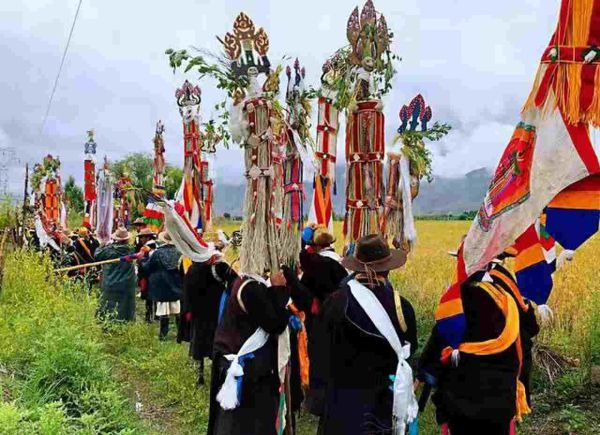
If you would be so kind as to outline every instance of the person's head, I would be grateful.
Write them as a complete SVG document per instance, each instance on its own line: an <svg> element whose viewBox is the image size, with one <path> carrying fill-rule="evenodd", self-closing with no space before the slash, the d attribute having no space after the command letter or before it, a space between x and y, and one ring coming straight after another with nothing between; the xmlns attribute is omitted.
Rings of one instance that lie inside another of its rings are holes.
<svg viewBox="0 0 600 435"><path fill-rule="evenodd" d="M77 232L78 237L85 238L89 237L89 230L87 227L83 226L78 229L78 234Z"/></svg>
<svg viewBox="0 0 600 435"><path fill-rule="evenodd" d="M126 244L128 243L130 238L130 234L127 230L126 228L122 227L116 230L112 235L112 239L114 243L121 244Z"/></svg>
<svg viewBox="0 0 600 435"><path fill-rule="evenodd" d="M143 228L145 229L140 230L138 234L138 240L142 245L145 244L151 240L153 240L156 238L156 234L148 228Z"/></svg>
<svg viewBox="0 0 600 435"><path fill-rule="evenodd" d="M376 274L385 278L390 270L397 269L404 265L407 259L406 252L402 250L390 249L386 241L380 235L375 234L361 237L357 242L352 254L343 258L342 265L347 269L354 272L365 273L368 275Z"/></svg>
<svg viewBox="0 0 600 435"><path fill-rule="evenodd" d="M141 218L137 218L132 224L135 229L138 233L147 226L146 222Z"/></svg>
<svg viewBox="0 0 600 435"><path fill-rule="evenodd" d="M335 238L331 232L324 226L318 226L314 231L312 239L312 244L316 251L319 251L323 249L329 248L335 242Z"/></svg>

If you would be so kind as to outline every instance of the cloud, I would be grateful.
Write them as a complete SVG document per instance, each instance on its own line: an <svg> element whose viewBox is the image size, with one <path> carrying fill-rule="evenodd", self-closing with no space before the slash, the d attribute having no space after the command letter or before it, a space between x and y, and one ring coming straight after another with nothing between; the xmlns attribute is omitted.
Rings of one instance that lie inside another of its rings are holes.
<svg viewBox="0 0 600 435"><path fill-rule="evenodd" d="M269 35L271 60L276 63L285 55L299 58L306 67L308 83L317 85L323 60L336 49L346 43L345 28L348 16L359 0L335 1L310 0L290 6L290 2L255 0L182 0L178 2L146 1L141 8L139 2L84 2L52 109L43 133L39 135L40 125L76 5L73 1L28 0L23 2L7 2L0 12L0 56L3 60L3 79L0 83L0 129L24 161L39 161L48 151L61 155L64 175L74 175L80 183L83 177L82 160L86 129L96 129L99 154L117 159L132 151L150 151L155 122L161 118L166 126L167 161L179 165L183 159L181 124L173 92L187 78L197 81L194 74L173 73L164 54L166 48L188 48L192 45L216 51L221 48L214 37L230 30L233 20L240 10L245 10ZM455 129L441 142L432 145L435 172L444 175L460 175L476 165L493 166L509 138L521 105L528 91L540 54L547 43L556 19L558 0L506 0L502 2L483 2L476 0L449 0L434 3L415 0L375 0L376 7L383 12L394 33L394 49L404 60L398 64L394 91L385 99L386 129L390 141L397 126L399 108L419 92L433 108L434 119L450 122ZM242 151L235 146L230 150L220 150L216 160L216 171L220 179L242 182ZM211 108L223 96L210 81L200 82L203 93L204 118L211 117ZM338 141L338 151L343 150L343 132Z"/></svg>

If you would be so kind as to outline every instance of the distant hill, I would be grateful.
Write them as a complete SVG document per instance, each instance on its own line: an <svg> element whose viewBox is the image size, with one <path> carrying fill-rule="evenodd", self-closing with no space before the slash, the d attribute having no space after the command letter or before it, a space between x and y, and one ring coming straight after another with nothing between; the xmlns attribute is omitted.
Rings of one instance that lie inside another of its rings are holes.
<svg viewBox="0 0 600 435"><path fill-rule="evenodd" d="M478 209L482 201L492 175L490 170L486 168L480 168L457 178L435 177L432 183L422 182L420 192L414 204L415 215L455 213L460 213L467 210L474 210ZM215 212L219 215L226 213L236 216L241 216L245 189L244 185L234 185L222 183L217 183L215 187ZM345 175L343 170L339 169L337 177L338 194L334 198L334 207L336 214L341 215L344 211L344 195ZM305 213L307 213L312 193L312 183L305 183L305 190L307 197L305 204Z"/></svg>

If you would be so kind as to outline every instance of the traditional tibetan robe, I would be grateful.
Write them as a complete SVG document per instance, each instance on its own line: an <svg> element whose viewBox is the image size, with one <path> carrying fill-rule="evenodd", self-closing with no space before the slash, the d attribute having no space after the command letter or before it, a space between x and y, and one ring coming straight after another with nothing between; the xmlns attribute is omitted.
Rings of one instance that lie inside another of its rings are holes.
<svg viewBox="0 0 600 435"><path fill-rule="evenodd" d="M461 350L457 366L450 362L443 364L440 361L444 343L435 327L419 361L419 379L435 385L436 389L432 399L435 405L438 423L447 424L453 433L484 433L488 435L508 435L511 422L516 415L517 379L520 367L518 338L519 330L519 315L516 304L510 294L494 285L489 278L484 278L484 273L478 273L460 287L466 321L466 331L464 341L470 348L464 350L472 351L484 342L491 343L487 349L474 353ZM500 306L508 307L508 316Z"/></svg>
<svg viewBox="0 0 600 435"><path fill-rule="evenodd" d="M344 284L339 291L334 292L323 305L321 313L325 327L323 331L327 345L323 352L310 359L322 359L327 371L324 377L327 381L325 399L321 420L321 433L327 435L392 434L392 413L393 397L390 376L396 373L398 358L388 341L384 338L352 293L348 284ZM373 292L387 313L402 344L410 344L410 353L414 353L417 347L417 336L415 314L412 306L405 298L400 298L400 307L397 307L391 283L378 283L372 286L362 279L358 280ZM402 314L400 319L399 312L400 308Z"/></svg>
<svg viewBox="0 0 600 435"><path fill-rule="evenodd" d="M99 303L98 316L114 316L114 319L124 321L135 320L135 302L136 280L134 265L128 262L118 262L102 266L101 294ZM129 244L114 243L98 249L95 256L96 261L101 261L119 258L133 253L133 249Z"/></svg>
<svg viewBox="0 0 600 435"><path fill-rule="evenodd" d="M229 292L233 283L238 277L237 273L225 262L220 262L215 264L201 263L192 263L184 277L183 294L183 311L192 313L192 318L190 342L190 354L196 361L207 357L212 359L214 337L218 322L220 305L225 292Z"/></svg>
<svg viewBox="0 0 600 435"><path fill-rule="evenodd" d="M281 383L278 368L278 336L286 330L290 314L286 308L290 298L290 290L286 287L271 287L247 277L243 277L237 280L234 284L221 320L217 328L215 336L210 399L209 435L276 435L276 423L280 401L280 387ZM217 399L217 395L224 383L231 361L225 356L237 354L248 339L261 327L269 336L265 344L255 351L239 360L244 372L238 391L239 406L232 410L224 411Z"/></svg>

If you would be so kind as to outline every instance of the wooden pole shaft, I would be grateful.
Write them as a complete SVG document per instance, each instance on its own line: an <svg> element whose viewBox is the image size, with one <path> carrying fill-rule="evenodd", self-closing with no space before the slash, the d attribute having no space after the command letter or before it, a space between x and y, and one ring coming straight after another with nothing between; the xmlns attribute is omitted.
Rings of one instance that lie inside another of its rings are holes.
<svg viewBox="0 0 600 435"><path fill-rule="evenodd" d="M79 269L97 266L115 263L121 261L121 258L117 258L113 259L95 262L90 263L86 263L78 265L65 267L63 268L55 269L55 272L66 272Z"/></svg>

